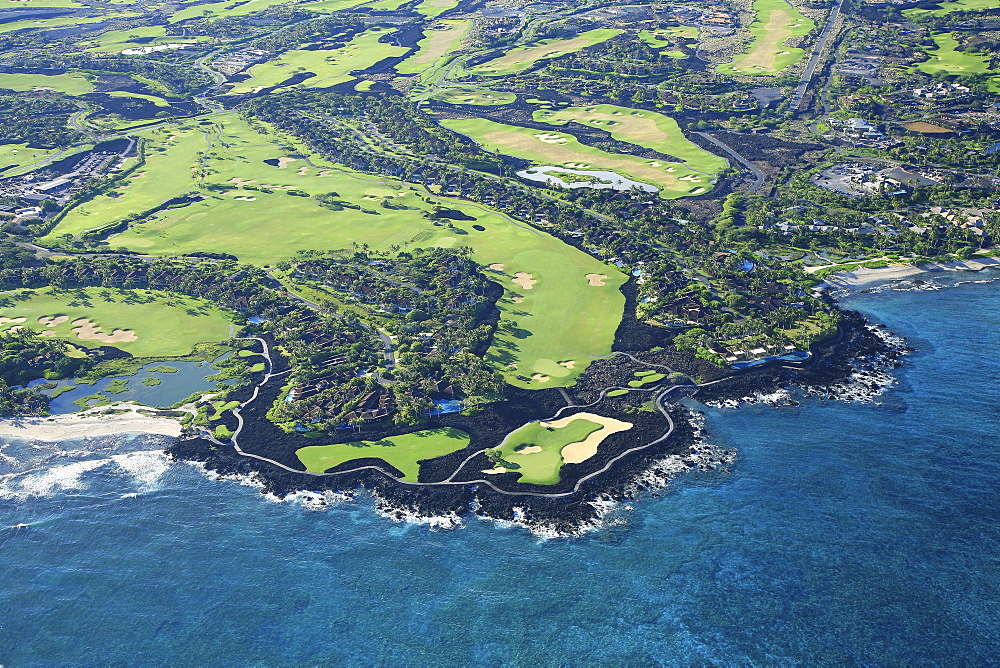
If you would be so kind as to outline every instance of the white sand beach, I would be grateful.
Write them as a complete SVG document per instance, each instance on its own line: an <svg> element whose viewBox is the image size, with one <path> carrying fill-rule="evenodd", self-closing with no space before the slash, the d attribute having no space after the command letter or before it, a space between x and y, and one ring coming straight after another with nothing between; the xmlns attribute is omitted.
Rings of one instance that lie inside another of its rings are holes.
<svg viewBox="0 0 1000 668"><path fill-rule="evenodd" d="M1000 268L1000 259L994 258L982 258L984 259L960 260L947 262L922 264L918 266L913 264L891 265L886 267L873 269L861 267L852 271L839 272L826 277L825 282L832 288L853 290L871 283L899 280L917 276L921 274L945 271L964 271L975 272L989 267Z"/></svg>
<svg viewBox="0 0 1000 668"><path fill-rule="evenodd" d="M178 437L181 433L181 426L178 420L170 418L146 416L130 410L130 412L113 415L98 415L91 412L47 417L5 418L0 420L0 437L14 437L45 441L54 441L87 437L93 437L121 433L146 433ZM132 405L122 407L132 409ZM100 409L107 410L108 406Z"/></svg>

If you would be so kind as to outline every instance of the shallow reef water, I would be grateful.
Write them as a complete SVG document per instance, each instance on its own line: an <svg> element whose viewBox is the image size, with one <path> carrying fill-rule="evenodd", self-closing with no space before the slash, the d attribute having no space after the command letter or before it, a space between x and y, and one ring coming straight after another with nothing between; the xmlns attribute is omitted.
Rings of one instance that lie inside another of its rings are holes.
<svg viewBox="0 0 1000 668"><path fill-rule="evenodd" d="M391 521L377 512L377 501L363 494L277 503L260 494L253 481L214 480L195 466L165 460L161 438L126 436L49 444L10 441L0 451L0 664L420 664L451 665L761 664L991 664L1000 651L1000 508L995 488L1000 477L1000 393L994 380L1000 373L1000 292L995 284L970 283L934 291L886 291L849 297L845 303L904 337L913 349L878 402L806 399L784 406L702 407L709 441L737 453L727 470L679 475L666 490L607 509L605 526L578 539L541 539L520 528L461 517L434 525Z"/></svg>

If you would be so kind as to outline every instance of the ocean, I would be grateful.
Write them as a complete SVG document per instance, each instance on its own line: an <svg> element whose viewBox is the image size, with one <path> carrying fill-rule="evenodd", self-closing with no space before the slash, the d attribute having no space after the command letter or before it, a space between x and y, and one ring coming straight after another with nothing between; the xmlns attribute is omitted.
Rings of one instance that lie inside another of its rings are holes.
<svg viewBox="0 0 1000 668"><path fill-rule="evenodd" d="M543 540L520 529L472 519L452 531L388 521L365 496L312 511L301 503L269 501L253 487L212 479L196 467L165 460L160 438L128 436L51 444L9 441L0 453L0 665L349 665L950 664L992 664L1000 654L1000 438L1000 357L1000 292L997 284L968 283L934 291L898 291L856 295L845 302L908 338L915 350L895 374L899 381L873 404L806 399L798 407L744 406L738 409L705 408L709 438L738 452L730 472L682 475L659 495L641 498L616 510L609 525L582 538ZM939 280L950 285L967 276L950 275Z"/></svg>

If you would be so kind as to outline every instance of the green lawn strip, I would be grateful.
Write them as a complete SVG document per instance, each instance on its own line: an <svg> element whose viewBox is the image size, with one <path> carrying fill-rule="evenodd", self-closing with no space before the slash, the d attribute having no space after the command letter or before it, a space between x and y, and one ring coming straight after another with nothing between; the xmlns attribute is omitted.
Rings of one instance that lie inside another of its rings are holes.
<svg viewBox="0 0 1000 668"><path fill-rule="evenodd" d="M166 365L159 365L157 366L148 368L147 371L151 372L160 373L176 373L180 370L178 368Z"/></svg>
<svg viewBox="0 0 1000 668"><path fill-rule="evenodd" d="M119 221L128 216L140 214L156 207L166 201L184 194L197 186L194 168L198 163L198 153L206 149L206 138L202 132L188 126L172 126L169 130L162 128L147 132L142 135L146 140L146 164L110 191L80 203L68 211L50 233L40 239L42 244L55 243L62 234L78 235L90 230L99 229Z"/></svg>
<svg viewBox="0 0 1000 668"><path fill-rule="evenodd" d="M263 372L267 365L263 362L259 362L249 367L249 373L256 373Z"/></svg>
<svg viewBox="0 0 1000 668"><path fill-rule="evenodd" d="M146 26L120 30L109 31L99 35L89 35L76 44L77 48L82 48L89 52L100 53L119 52L126 49L153 46L166 43L194 43L211 39L204 36L180 38L166 35L166 26Z"/></svg>
<svg viewBox="0 0 1000 668"><path fill-rule="evenodd" d="M205 16L216 17L228 17L241 16L260 11L274 5L288 2L288 0L250 0L246 2L233 2L229 0L224 0L220 2L196 5L182 9L171 16L169 23L175 23L187 19Z"/></svg>
<svg viewBox="0 0 1000 668"><path fill-rule="evenodd" d="M250 357L261 354L250 350L241 350L237 353L239 357Z"/></svg>
<svg viewBox="0 0 1000 668"><path fill-rule="evenodd" d="M112 97L118 97L142 99L153 103L159 107L169 107L169 102L161 97L124 91L112 91L107 94Z"/></svg>
<svg viewBox="0 0 1000 668"><path fill-rule="evenodd" d="M229 428L224 425L220 424L215 427L214 431L214 435L217 439L222 440L228 440L232 437L233 433Z"/></svg>
<svg viewBox="0 0 1000 668"><path fill-rule="evenodd" d="M0 326L2 331L18 324L37 332L52 331L55 337L86 348L110 345L132 353L135 357L180 356L189 354L197 343L229 340L231 315L216 308L210 302L191 297L172 295L161 291L139 290L122 290L96 287L67 290L48 288L36 291L24 290L7 293L5 302L0 308L0 317L15 319L26 318L22 323L6 322ZM74 329L73 321L87 318L100 327L99 334L111 334L116 330L133 330L136 338L131 341L104 341L97 339L80 339ZM50 328L39 322L39 317L66 316L65 320Z"/></svg>
<svg viewBox="0 0 1000 668"><path fill-rule="evenodd" d="M299 9L321 13L329 13L351 9L360 5L363 5L370 0L315 0L297 5L296 8Z"/></svg>
<svg viewBox="0 0 1000 668"><path fill-rule="evenodd" d="M236 401L213 401L212 404L213 414L208 418L212 421L219 420L225 412L229 411L239 406L240 402Z"/></svg>
<svg viewBox="0 0 1000 668"><path fill-rule="evenodd" d="M20 74L0 74L0 88L18 91L25 91L49 88L70 95L79 95L92 92L94 87L90 80L81 74L65 73L56 75Z"/></svg>
<svg viewBox="0 0 1000 668"><path fill-rule="evenodd" d="M435 17L455 7L459 4L459 0L424 0L414 7L414 11L422 14L428 17Z"/></svg>
<svg viewBox="0 0 1000 668"><path fill-rule="evenodd" d="M753 37L746 52L737 56L732 63L719 65L717 69L720 73L735 75L774 75L799 61L806 53L804 49L784 46L789 38L808 34L815 25L814 21L806 17L795 7L785 0L754 0L753 7L757 17L748 28Z"/></svg>
<svg viewBox="0 0 1000 668"><path fill-rule="evenodd" d="M419 74L424 73L439 66L445 61L450 60L461 45L463 39L468 33L472 26L472 20L447 20L438 22L435 26L448 26L448 29L429 29L425 31L425 37L417 43L419 50L407 59L396 65L395 69L400 74Z"/></svg>
<svg viewBox="0 0 1000 668"><path fill-rule="evenodd" d="M199 250L230 253L249 263L272 266L295 255L298 250L350 248L352 243L365 242L373 249L471 246L480 265L505 264L505 286L525 301L501 300L502 317L514 326L498 332L488 358L515 386L535 388L569 386L594 357L608 354L625 302L618 289L628 277L615 269L545 233L512 222L500 214L447 196L430 198L449 208L461 210L476 221L456 221L453 227L435 226L420 213L433 209L426 192L374 176L355 173L310 155L314 169L298 159L282 169L262 162L287 156L287 150L267 142L269 138L252 131L235 114L218 118L225 145L212 145L207 181L234 189L227 195L213 191L206 200L181 208L160 212L155 219L115 236L113 244L156 256L172 256ZM339 197L376 213L350 208L334 212L319 206L316 199L290 196L283 191L240 190L231 179L252 180L254 188L263 185L290 186L314 195L334 191ZM529 291L511 282L514 273L524 271L539 281ZM608 276L603 286L591 286L585 276L591 273ZM545 382L529 378L547 365L553 366ZM378 200L391 196L395 208L380 208ZM302 283L288 283L289 288L299 294ZM572 370L557 363L575 361ZM486 227L485 233L473 229L473 223Z"/></svg>
<svg viewBox="0 0 1000 668"><path fill-rule="evenodd" d="M709 152L687 139L674 119L663 114L613 105L597 105L590 107L570 107L554 110L537 109L533 114L534 120L561 126L570 121L608 131L616 139L652 149L658 152L677 157L692 169L710 174L716 174L727 167L727 160Z"/></svg>
<svg viewBox="0 0 1000 668"><path fill-rule="evenodd" d="M581 143L573 135L562 132L545 132L534 129L498 123L484 119L443 119L442 125L471 138L487 149L530 160L540 165L553 165L579 169L611 171L639 182L648 183L660 188L659 197L671 199L700 193L711 187L711 177L694 171L683 164L655 161L635 156L611 153Z"/></svg>
<svg viewBox="0 0 1000 668"><path fill-rule="evenodd" d="M418 478L420 461L437 458L468 447L470 439L467 433L453 428L439 428L385 438L378 441L362 441L330 445L308 446L297 450L296 455L309 472L321 473L346 462L366 458L381 459L403 473L403 480L416 482Z"/></svg>
<svg viewBox="0 0 1000 668"><path fill-rule="evenodd" d="M488 61L469 69L467 73L483 76L500 76L517 73L526 69L540 60L576 52L620 35L624 31L617 29L594 29L570 38L545 39L535 43L513 49L502 56Z"/></svg>
<svg viewBox="0 0 1000 668"><path fill-rule="evenodd" d="M383 59L404 54L408 49L397 45L380 43L379 39L386 34L387 29L378 26L356 37L344 47L328 50L294 50L286 52L274 59L251 67L249 71L250 78L235 85L231 92L235 94L250 92L256 89L277 86L298 72L310 72L315 75L298 84L301 88L328 87L350 80L352 71L366 68Z"/></svg>
<svg viewBox="0 0 1000 668"><path fill-rule="evenodd" d="M604 428L601 424L583 418L572 421L564 427L554 429L545 427L541 422L530 423L509 434L499 449L503 460L520 466L516 470L520 475L518 482L540 484L557 484L560 480L560 470L563 464L561 452L565 446L582 441L592 433ZM541 448L540 452L523 452L526 448L530 449L535 447Z"/></svg>
<svg viewBox="0 0 1000 668"><path fill-rule="evenodd" d="M656 371L652 370L647 370L643 371L638 371L633 374L638 377L642 377L652 375L657 373Z"/></svg>
<svg viewBox="0 0 1000 668"><path fill-rule="evenodd" d="M623 389L616 389L608 392L606 396L609 397L616 397L625 395L629 393L629 390Z"/></svg>
<svg viewBox="0 0 1000 668"><path fill-rule="evenodd" d="M516 94L509 92L496 92L487 88L471 86L451 86L442 90L433 97L440 100L451 104L481 106L493 106L509 104L515 102L517 98Z"/></svg>
<svg viewBox="0 0 1000 668"><path fill-rule="evenodd" d="M989 65L990 59L988 55L964 52L958 50L959 42L948 32L932 34L932 38L938 47L927 51L929 59L917 65L917 69L924 73L931 74L938 72L945 72L951 74L978 74L990 72Z"/></svg>

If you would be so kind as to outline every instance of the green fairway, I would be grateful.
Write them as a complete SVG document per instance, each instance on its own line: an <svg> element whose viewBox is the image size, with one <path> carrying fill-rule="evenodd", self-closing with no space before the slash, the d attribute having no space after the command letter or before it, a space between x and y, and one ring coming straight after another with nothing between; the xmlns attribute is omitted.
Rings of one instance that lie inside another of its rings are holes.
<svg viewBox="0 0 1000 668"><path fill-rule="evenodd" d="M946 15L953 12L965 12L989 10L998 8L996 0L952 0L954 1L941 2L939 7L935 9L924 9L916 8L904 10L902 14L910 19L918 19L922 17L938 17Z"/></svg>
<svg viewBox="0 0 1000 668"><path fill-rule="evenodd" d="M169 102L161 97L138 93L135 93L123 91L112 91L107 94L112 97L123 97L141 99L154 103L157 107L169 107Z"/></svg>
<svg viewBox="0 0 1000 668"><path fill-rule="evenodd" d="M435 17L455 7L459 4L459 0L424 0L415 6L414 11L429 17Z"/></svg>
<svg viewBox="0 0 1000 668"><path fill-rule="evenodd" d="M362 441L330 445L308 446L297 450L296 455L309 472L322 473L345 462L365 458L375 458L383 460L404 474L402 479L414 482L418 480L420 461L440 457L463 449L469 445L470 438L465 432L452 428L439 428L391 437L376 441Z"/></svg>
<svg viewBox="0 0 1000 668"><path fill-rule="evenodd" d="M563 464L562 449L571 443L583 441L589 435L602 429L602 425L585 419L577 419L560 428L546 428L546 423L536 422L524 426L508 435L499 449L503 460L519 465L516 471L521 475L517 482L539 484L554 484L560 481L560 470Z"/></svg>
<svg viewBox="0 0 1000 668"><path fill-rule="evenodd" d="M41 29L56 28L68 26L79 26L84 27L90 23L97 23L105 21L110 18L120 18L126 15L125 13L115 13L98 17L84 19L76 16L64 16L45 19L23 20L0 24L0 33L12 32L16 30L31 29Z"/></svg>
<svg viewBox="0 0 1000 668"><path fill-rule="evenodd" d="M716 174L727 167L726 160L701 148L687 139L673 118L658 113L611 105L599 105L591 107L571 107L555 110L538 109L533 114L533 119L559 126L571 121L608 131L613 138L648 148L680 159L691 169L709 174Z"/></svg>
<svg viewBox="0 0 1000 668"><path fill-rule="evenodd" d="M169 130L159 129L141 134L146 140L146 164L109 193L99 194L69 210L52 231L40 240L44 244L52 244L63 234L78 235L89 230L98 229L119 221L127 216L144 212L168 200L182 195L197 185L196 173L193 169L198 163L198 153L205 150L208 142L202 132L190 126L175 126Z"/></svg>
<svg viewBox="0 0 1000 668"><path fill-rule="evenodd" d="M407 48L389 44L379 43L378 39L389 32L382 28L374 28L355 38L343 48L328 50L296 50L285 52L273 60L253 66L249 69L250 78L235 85L233 93L245 93L279 85L295 74L301 72L310 72L315 75L296 85L304 88L327 87L348 81L352 78L348 72L366 68L385 58L406 54Z"/></svg>
<svg viewBox="0 0 1000 668"><path fill-rule="evenodd" d="M483 106L492 106L510 104L517 100L516 94L509 92L496 92L486 88L470 86L455 86L442 89L434 98L451 104Z"/></svg>
<svg viewBox="0 0 1000 668"><path fill-rule="evenodd" d="M288 0L249 0L245 2L240 2L228 0L220 2L190 6L173 14L170 19L171 24L187 19L205 16L210 17L219 17L242 16L263 10L271 6L288 2Z"/></svg>
<svg viewBox="0 0 1000 668"><path fill-rule="evenodd" d="M938 47L927 51L929 59L917 65L917 69L928 74L933 74L937 72L946 72L950 74L978 74L990 72L989 67L990 56L986 55L970 53L957 50L959 43L949 32L932 34L932 38Z"/></svg>
<svg viewBox="0 0 1000 668"><path fill-rule="evenodd" d="M527 69L538 61L572 53L615 37L624 31L617 29L595 29L580 34L572 38L546 39L533 44L513 49L502 56L488 61L467 70L471 74L485 76L500 76L516 73Z"/></svg>
<svg viewBox="0 0 1000 668"><path fill-rule="evenodd" d="M79 95L92 92L94 88L92 83L87 78L80 74L65 73L57 75L19 74L0 74L0 88L18 91L39 90L54 90L70 95Z"/></svg>
<svg viewBox="0 0 1000 668"><path fill-rule="evenodd" d="M100 35L89 36L77 43L77 47L92 52L102 53L117 52L127 49L140 48L172 43L192 43L209 40L209 37L202 36L179 38L166 35L166 26L147 26L129 29L108 31Z"/></svg>
<svg viewBox="0 0 1000 668"><path fill-rule="evenodd" d="M425 33L425 37L418 42L419 50L396 66L396 71L400 74L418 74L425 75L440 67L449 60L460 47L463 39L468 34L473 22L469 20L452 20L435 23L435 29L428 29ZM426 80L426 76L421 77Z"/></svg>
<svg viewBox="0 0 1000 668"><path fill-rule="evenodd" d="M313 0L296 6L297 8L305 10L323 13L330 13L350 9L362 5L371 0Z"/></svg>
<svg viewBox="0 0 1000 668"><path fill-rule="evenodd" d="M249 128L236 114L218 117L218 133L211 132L206 184L215 183L228 189L206 193L207 199L181 208L161 211L155 219L114 236L111 243L154 255L176 255L200 250L229 253L257 265L274 264L304 249L341 249L363 242L376 249L469 245L477 261L485 265L500 263L508 268L500 280L521 303L507 297L499 305L512 326L499 332L487 358L515 385L534 388L570 385L595 356L608 354L625 302L618 288L627 280L623 273L549 235L512 222L496 212L444 197L429 197L425 190L335 167L312 155L313 169L300 159L289 160L286 152ZM176 155L162 180L169 181L171 173L178 173L170 192L137 188L154 164L148 162L147 173L122 190L121 202L104 196L98 210L89 202L89 216L67 217L47 239L54 242L60 234L104 226L131 211L147 209L150 201L176 196L189 177L190 168ZM422 215L433 207L429 199L460 210L476 220L455 222L451 227L435 226ZM313 195L336 191L342 199L366 210L350 208L334 212L320 206L314 198L288 195L290 188ZM529 273L538 282L529 290L512 281L518 271ZM199 132L187 160L205 148L206 137ZM606 276L601 285L591 284L586 275ZM286 157L284 168L264 163ZM472 228L473 222L486 228L485 233Z"/></svg>
<svg viewBox="0 0 1000 668"><path fill-rule="evenodd" d="M752 5L757 17L748 28L753 37L745 53L737 56L731 64L718 65L718 71L724 74L741 75L774 75L799 61L805 53L805 49L788 47L784 44L789 38L808 34L814 28L815 22L806 17L795 7L785 0L755 0Z"/></svg>
<svg viewBox="0 0 1000 668"><path fill-rule="evenodd" d="M30 148L25 144L0 144L0 170L6 177L30 168L59 152L59 149Z"/></svg>
<svg viewBox="0 0 1000 668"><path fill-rule="evenodd" d="M208 301L154 290L95 288L23 290L6 293L0 309L0 329L22 326L85 347L115 346L136 356L179 356L189 354L196 343L229 340L231 314L216 308Z"/></svg>
<svg viewBox="0 0 1000 668"><path fill-rule="evenodd" d="M669 37L681 38L687 40L692 39L696 39L698 35L698 29L690 26L677 26L679 27L664 28L653 30L641 30L638 35L640 40L652 47L660 49L671 46L672 42Z"/></svg>
<svg viewBox="0 0 1000 668"><path fill-rule="evenodd" d="M441 121L442 125L471 138L487 149L530 160L540 165L553 165L575 169L597 169L611 171L639 182L651 184L659 188L661 197L671 199L704 192L711 187L712 176L696 172L684 164L657 161L629 155L609 153L581 143L569 133L543 132L534 129L503 124L483 119L446 119Z"/></svg>

